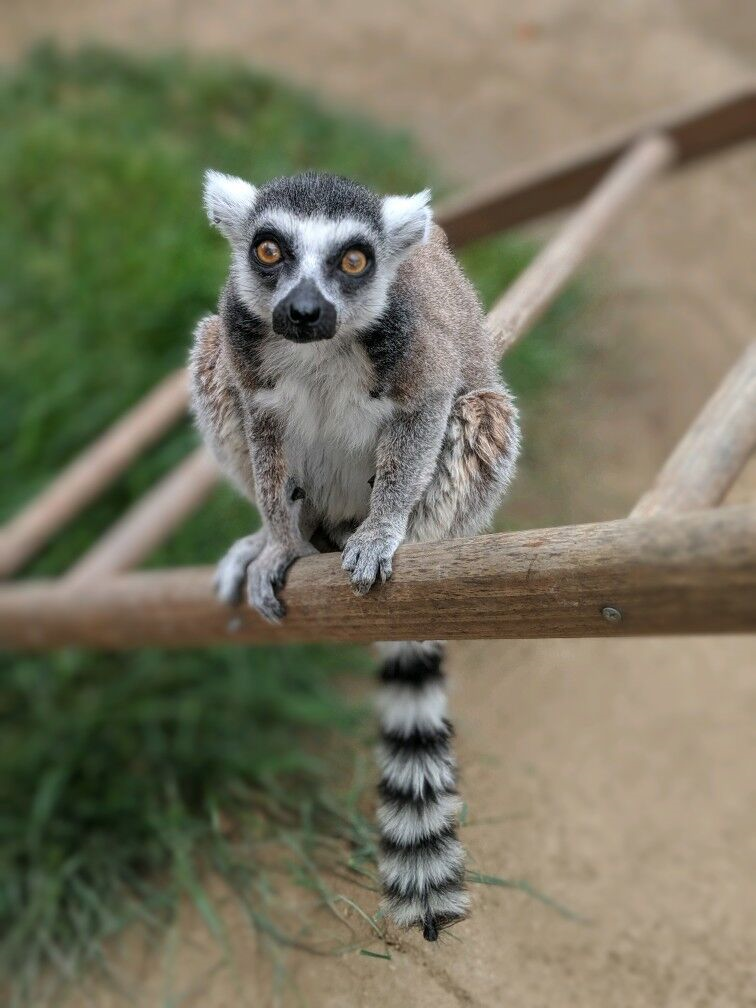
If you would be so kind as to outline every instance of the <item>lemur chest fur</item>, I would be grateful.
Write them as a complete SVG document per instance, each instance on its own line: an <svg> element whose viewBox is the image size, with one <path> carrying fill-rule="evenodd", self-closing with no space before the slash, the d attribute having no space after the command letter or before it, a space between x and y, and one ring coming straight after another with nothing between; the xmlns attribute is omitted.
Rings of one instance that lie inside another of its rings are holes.
<svg viewBox="0 0 756 1008"><path fill-rule="evenodd" d="M376 448L382 428L394 409L392 401L375 395L375 377L372 365L361 347L353 344L343 347L320 343L299 345L286 342L270 347L261 364L261 373L271 386L256 393L257 402L275 410L284 427L285 454L290 472L321 516L330 523L352 520L361 521L368 512L372 478L375 474Z"/></svg>

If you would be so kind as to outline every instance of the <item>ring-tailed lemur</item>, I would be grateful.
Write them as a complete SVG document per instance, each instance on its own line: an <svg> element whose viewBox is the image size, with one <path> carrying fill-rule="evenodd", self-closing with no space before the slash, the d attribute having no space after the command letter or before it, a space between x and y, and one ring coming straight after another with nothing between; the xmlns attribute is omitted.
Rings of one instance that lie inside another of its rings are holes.
<svg viewBox="0 0 756 1008"><path fill-rule="evenodd" d="M343 564L358 595L391 576L392 556L401 542L474 535L488 523L512 474L519 441L517 414L510 394L502 383L478 299L449 250L442 230L432 224L428 192L381 198L363 186L333 175L310 173L275 180L257 188L240 179L208 171L204 202L210 219L229 240L233 259L217 313L197 326L191 360L194 411L201 431L226 473L263 514L263 529L236 542L219 564L216 583L221 600L238 602L245 586L248 602L268 620L279 620L285 611L276 594L294 560L316 552L313 536L343 550ZM419 925L428 941L467 912L468 900L463 881L465 855L456 835L458 798L439 642L388 644L380 676L380 870L388 913L401 926Z"/></svg>

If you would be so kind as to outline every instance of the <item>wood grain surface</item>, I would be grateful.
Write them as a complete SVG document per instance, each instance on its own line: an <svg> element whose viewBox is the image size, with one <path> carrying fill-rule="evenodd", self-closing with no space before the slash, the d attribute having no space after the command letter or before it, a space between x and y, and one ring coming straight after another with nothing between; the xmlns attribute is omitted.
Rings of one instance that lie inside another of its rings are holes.
<svg viewBox="0 0 756 1008"><path fill-rule="evenodd" d="M89 581L73 590L55 582L7 585L0 588L0 646L39 650L71 644L116 649L156 645L177 647L225 642L245 643L298 640L370 641L380 639L576 637L741 632L756 630L756 507L740 506L677 515L477 537L473 539L404 546L397 552L394 579L362 598L353 597L337 554L302 559L293 566L283 595L289 612L278 627L267 624L245 605L230 610L213 597L211 568L142 572ZM618 623L605 618L608 608L620 613Z"/></svg>

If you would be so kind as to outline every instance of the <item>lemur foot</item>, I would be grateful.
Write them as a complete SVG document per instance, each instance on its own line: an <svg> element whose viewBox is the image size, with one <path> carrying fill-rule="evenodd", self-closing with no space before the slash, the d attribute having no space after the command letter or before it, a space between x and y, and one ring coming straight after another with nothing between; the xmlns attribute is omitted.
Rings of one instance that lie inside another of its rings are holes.
<svg viewBox="0 0 756 1008"><path fill-rule="evenodd" d="M318 550L308 542L302 542L294 546L284 546L269 540L259 555L249 566L247 572L247 598L250 605L266 620L273 623L279 622L285 614L285 606L277 597L276 591L284 585L286 573L295 560L305 556L318 555Z"/></svg>
<svg viewBox="0 0 756 1008"><path fill-rule="evenodd" d="M237 540L219 562L214 579L214 589L220 601L229 605L236 605L241 601L243 588L249 566L261 553L267 541L267 530L263 529Z"/></svg>
<svg viewBox="0 0 756 1008"><path fill-rule="evenodd" d="M392 576L392 559L400 540L386 533L361 526L347 541L342 554L342 567L351 574L350 578L354 593L361 596L367 594L379 577L383 584Z"/></svg>

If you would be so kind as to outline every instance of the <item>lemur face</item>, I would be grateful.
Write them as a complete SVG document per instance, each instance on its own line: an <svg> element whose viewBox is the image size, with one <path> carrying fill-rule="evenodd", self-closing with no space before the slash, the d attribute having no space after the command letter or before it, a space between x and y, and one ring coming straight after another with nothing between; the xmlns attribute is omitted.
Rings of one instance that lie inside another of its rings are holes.
<svg viewBox="0 0 756 1008"><path fill-rule="evenodd" d="M352 336L381 317L398 266L416 246L427 240L431 220L428 190L409 197L395 196L381 198L362 185L337 176L310 172L271 181L259 189L240 179L210 171L206 173L204 199L209 219L229 240L232 250L231 275L238 293L252 312L268 321L274 333L299 344Z"/></svg>

